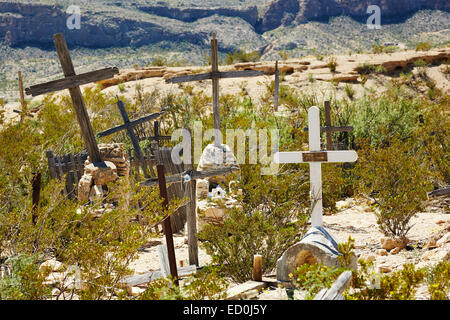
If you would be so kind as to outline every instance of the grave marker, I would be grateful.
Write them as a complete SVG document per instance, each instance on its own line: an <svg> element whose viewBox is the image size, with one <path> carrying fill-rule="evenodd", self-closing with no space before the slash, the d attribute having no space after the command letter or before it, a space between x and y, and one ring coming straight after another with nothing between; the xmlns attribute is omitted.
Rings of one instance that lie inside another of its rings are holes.
<svg viewBox="0 0 450 320"><path fill-rule="evenodd" d="M43 94L62 90L69 89L70 94L87 151L93 163L98 163L102 161L99 149L97 144L95 138L82 95L80 87L81 85L111 78L120 71L116 68L107 68L78 75L75 74L75 71L66 42L62 34L54 34L54 43L63 71L65 78L45 83L32 86L25 90L28 95L37 96Z"/></svg>
<svg viewBox="0 0 450 320"><path fill-rule="evenodd" d="M327 150L333 150L332 136L332 132L349 132L353 130L353 126L346 126L336 127L331 125L331 111L330 104L329 100L324 102L325 116L325 126L321 127L320 131L321 133L325 132L326 133L327 145ZM308 128L307 126L304 130L304 131L308 132Z"/></svg>
<svg viewBox="0 0 450 320"><path fill-rule="evenodd" d="M136 155L142 167L145 177L149 179L146 163L141 149L139 143L139 141L134 131L134 127L138 125L154 119L160 116L166 112L166 109L164 109L160 112L145 116L135 120L131 121L130 120L125 107L122 101L118 98L117 104L123 120L124 124L120 126L103 131L97 134L97 137L102 137L107 136L119 131L126 130L129 137L132 142Z"/></svg>
<svg viewBox="0 0 450 320"><path fill-rule="evenodd" d="M254 70L219 72L218 65L218 44L215 33L213 33L213 37L211 41L211 72L207 73L183 76L171 78L166 80L167 83L180 83L212 79L212 101L213 107L214 127L215 131L214 136L215 146L221 146L221 138L220 129L221 127L219 101L219 79L231 78L248 77L259 76L264 74L263 72Z"/></svg>
<svg viewBox="0 0 450 320"><path fill-rule="evenodd" d="M310 193L312 208L311 222L313 227L321 227L323 219L322 214L322 184L321 163L331 163L354 162L356 161L358 157L356 151L320 151L320 125L319 108L312 106L308 112L309 138L309 151L291 152L279 152L274 155L274 162L279 164L284 163L309 163L310 167Z"/></svg>

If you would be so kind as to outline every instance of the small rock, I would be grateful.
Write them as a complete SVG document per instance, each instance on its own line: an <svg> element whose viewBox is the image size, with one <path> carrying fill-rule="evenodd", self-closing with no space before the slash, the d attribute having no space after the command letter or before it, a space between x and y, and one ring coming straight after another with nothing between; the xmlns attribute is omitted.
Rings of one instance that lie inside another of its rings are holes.
<svg viewBox="0 0 450 320"><path fill-rule="evenodd" d="M54 259L50 259L42 263L39 268L40 271L49 270L53 272L56 272L61 271L62 267L63 269L63 264L60 262Z"/></svg>
<svg viewBox="0 0 450 320"><path fill-rule="evenodd" d="M381 238L380 241L382 245L382 248L388 251L398 247L398 248L403 249L405 248L409 240L406 238L392 238L384 237L386 238Z"/></svg>
<svg viewBox="0 0 450 320"><path fill-rule="evenodd" d="M395 248L390 251L390 254L395 255L397 254L402 250L398 247Z"/></svg>
<svg viewBox="0 0 450 320"><path fill-rule="evenodd" d="M372 254L363 254L365 255L361 255L360 258L362 260L370 262L374 262L376 259L376 257Z"/></svg>
<svg viewBox="0 0 450 320"><path fill-rule="evenodd" d="M440 220L435 223L438 224L438 225L446 223L446 221L444 220Z"/></svg>
<svg viewBox="0 0 450 320"><path fill-rule="evenodd" d="M442 247L445 243L450 242L450 232L448 233L447 233L440 239L436 242L436 244L438 247Z"/></svg>
<svg viewBox="0 0 450 320"><path fill-rule="evenodd" d="M127 293L131 296L137 296L141 294L141 293L145 291L145 289L137 287L135 287L127 286Z"/></svg>
<svg viewBox="0 0 450 320"><path fill-rule="evenodd" d="M388 254L388 253L386 249L378 249L376 253L381 256L387 256Z"/></svg>
<svg viewBox="0 0 450 320"><path fill-rule="evenodd" d="M380 273L388 273L392 271L392 268L390 266L386 265L381 265L377 267L379 268L378 269Z"/></svg>

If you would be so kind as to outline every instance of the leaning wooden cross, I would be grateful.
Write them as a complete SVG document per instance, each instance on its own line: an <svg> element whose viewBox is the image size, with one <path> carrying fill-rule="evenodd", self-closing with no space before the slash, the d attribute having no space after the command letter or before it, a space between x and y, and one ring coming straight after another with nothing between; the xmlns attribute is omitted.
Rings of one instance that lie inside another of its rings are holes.
<svg viewBox="0 0 450 320"><path fill-rule="evenodd" d="M353 126L342 126L338 127L334 126L331 125L331 111L330 104L329 100L324 102L325 116L325 126L321 127L320 130L321 133L325 132L326 134L327 146L327 150L333 150L332 136L332 132L349 132L353 130ZM307 126L304 130L304 131L308 131L308 127Z"/></svg>
<svg viewBox="0 0 450 320"><path fill-rule="evenodd" d="M36 96L52 92L69 89L70 94L87 151L93 163L98 163L102 162L100 153L81 92L80 86L86 84L111 78L120 71L116 68L107 68L82 74L76 75L74 68L66 42L62 34L54 34L54 43L65 77L65 78L33 86L25 90L28 95Z"/></svg>
<svg viewBox="0 0 450 320"><path fill-rule="evenodd" d="M358 157L356 151L321 151L320 146L320 125L319 108L313 106L308 110L309 140L309 151L291 152L279 152L274 155L274 163L309 163L310 167L310 194L312 206L312 210L311 221L312 227L321 227L323 222L322 211L322 184L321 163L332 163L355 162Z"/></svg>
<svg viewBox="0 0 450 320"><path fill-rule="evenodd" d="M102 137L107 136L119 131L126 130L133 144L133 148L140 163L142 167L145 177L149 179L146 163L141 149L139 143L139 141L134 131L134 127L138 125L154 119L159 117L165 113L167 109L164 109L160 112L145 116L135 120L130 121L128 114L124 105L122 101L118 99L117 104L123 120L124 124L120 126L103 131L97 134L97 137Z"/></svg>
<svg viewBox="0 0 450 320"><path fill-rule="evenodd" d="M212 68L211 72L207 73L175 77L166 80L167 83L180 83L212 79L212 101L213 107L214 129L214 140L216 146L220 146L221 142L220 128L221 128L219 100L219 79L229 78L250 77L265 75L262 71L251 70L239 71L219 72L218 65L218 44L215 33L213 33L213 38L211 41L211 58Z"/></svg>

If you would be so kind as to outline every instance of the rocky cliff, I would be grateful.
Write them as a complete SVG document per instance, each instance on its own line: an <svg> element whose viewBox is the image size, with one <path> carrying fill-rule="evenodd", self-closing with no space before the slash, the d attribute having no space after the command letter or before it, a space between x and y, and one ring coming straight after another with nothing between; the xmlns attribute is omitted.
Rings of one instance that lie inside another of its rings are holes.
<svg viewBox="0 0 450 320"><path fill-rule="evenodd" d="M344 15L363 20L368 18L367 9L369 5L378 5L381 9L382 19L401 19L421 9L437 9L450 12L450 1L446 0L274 0L265 5L245 7L228 5L209 7L170 6L160 2L144 2L136 1L123 5L119 3L106 5L97 4L82 8L82 30L67 30L66 21L69 16L62 6L38 4L32 2L0 1L0 40L13 47L30 44L51 45L53 33L63 32L69 44L87 47L101 48L119 46L137 46L165 41L182 41L199 45L208 45L208 39L212 30L220 30L233 36L236 45L258 35L281 26L288 26L292 24L300 24L315 20L325 20L333 16ZM229 30L241 30L242 39L235 40L236 35ZM233 44L231 40L224 49L233 50Z"/></svg>
<svg viewBox="0 0 450 320"><path fill-rule="evenodd" d="M450 11L450 1L446 0L274 0L269 5L259 21L258 29L263 32L291 23L303 23L314 20L324 20L334 16L344 15L359 19L365 19L369 16L366 9L371 5L376 5L380 7L381 11L382 19L389 19L389 21L400 21L409 15L419 10L430 9L436 9L446 11Z"/></svg>

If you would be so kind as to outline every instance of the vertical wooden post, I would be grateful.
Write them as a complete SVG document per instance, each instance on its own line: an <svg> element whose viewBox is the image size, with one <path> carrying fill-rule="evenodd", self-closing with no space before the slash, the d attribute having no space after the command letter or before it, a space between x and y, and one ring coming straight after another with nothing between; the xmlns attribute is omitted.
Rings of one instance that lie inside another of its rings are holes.
<svg viewBox="0 0 450 320"><path fill-rule="evenodd" d="M278 111L278 105L279 87L279 72L278 65L278 61L277 59L275 66L275 74L274 91L274 105L275 111Z"/></svg>
<svg viewBox="0 0 450 320"><path fill-rule="evenodd" d="M331 127L331 114L330 101L326 101L324 102L325 116L325 126L330 127ZM327 150L333 150L332 136L332 132L328 131L326 133L327 146Z"/></svg>
<svg viewBox="0 0 450 320"><path fill-rule="evenodd" d="M170 215L169 217L165 218L163 222L163 227L165 235L168 254L169 264L170 268L170 272L175 281L175 284L178 285L178 278L176 262L175 252L173 240L173 236L170 219ZM164 168L164 164L157 164L157 170L159 186L160 195L164 200L163 204L164 208L168 208L168 196L165 177Z"/></svg>
<svg viewBox="0 0 450 320"><path fill-rule="evenodd" d="M78 121L85 144L92 163L97 163L102 161L101 156L93 131L88 115L82 95L80 87L76 87L72 88L69 88L70 95L72 99L74 108L75 109ZM54 44L65 76L68 77L75 76L75 71L66 42L62 34L54 34Z"/></svg>
<svg viewBox="0 0 450 320"><path fill-rule="evenodd" d="M260 255L254 255L254 259L253 266L254 266L253 271L253 280L261 282L262 280L262 256Z"/></svg>
<svg viewBox="0 0 450 320"><path fill-rule="evenodd" d="M220 115L219 100L219 80L217 77L213 77L212 82L212 95L213 111L214 127L215 131L214 134L215 146L220 146L222 141L219 141L220 135L218 132L221 127ZM211 54L212 72L213 74L219 71L218 66L218 42L216 38L216 34L213 32L213 37L211 41Z"/></svg>
<svg viewBox="0 0 450 320"><path fill-rule="evenodd" d="M24 96L24 92L23 85L22 74L20 70L18 73L19 88L20 98L21 107L20 122L22 122L25 117L27 113L27 108Z"/></svg>
<svg viewBox="0 0 450 320"><path fill-rule="evenodd" d="M189 265L194 265L199 266L198 249L198 240L196 235L197 231L196 210L196 180L192 179L190 181L185 183L185 196L189 197L190 201L186 207L187 219L188 245L188 249ZM193 170L193 160L192 153L184 155L190 157L190 164L184 164L185 171Z"/></svg>
<svg viewBox="0 0 450 320"><path fill-rule="evenodd" d="M33 177L32 182L32 223L35 225L37 221L38 215L38 207L40 199L41 179L41 172L37 172Z"/></svg>

